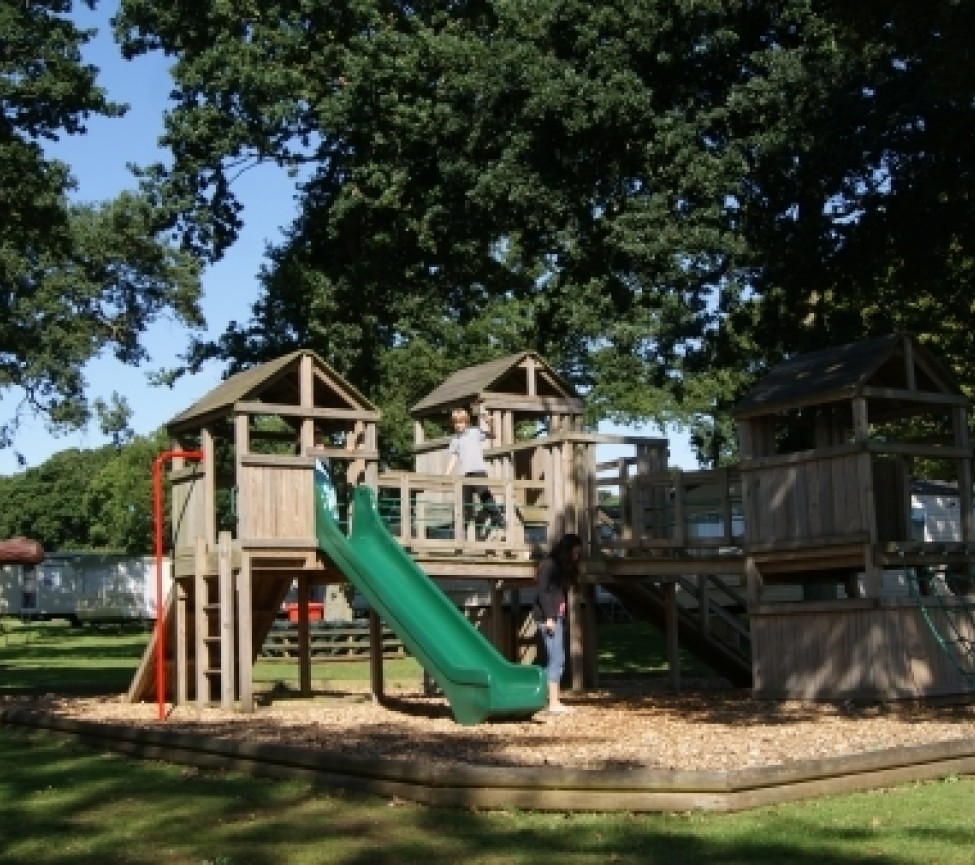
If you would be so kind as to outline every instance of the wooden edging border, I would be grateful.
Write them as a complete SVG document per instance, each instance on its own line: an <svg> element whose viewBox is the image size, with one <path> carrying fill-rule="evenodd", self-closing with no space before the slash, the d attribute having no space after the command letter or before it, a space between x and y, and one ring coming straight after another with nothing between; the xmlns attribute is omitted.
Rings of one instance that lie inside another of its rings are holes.
<svg viewBox="0 0 975 865"><path fill-rule="evenodd" d="M20 708L0 710L1 725L48 730L135 757L210 768L230 769L275 778L298 778L339 788L386 797L397 797L433 806L575 812L677 812L697 810L729 812L793 801L975 773L975 739L961 739L927 745L902 747L778 766L722 771L646 770L601 770L546 767L444 766L326 754L309 748L228 740L199 735L78 720Z"/></svg>

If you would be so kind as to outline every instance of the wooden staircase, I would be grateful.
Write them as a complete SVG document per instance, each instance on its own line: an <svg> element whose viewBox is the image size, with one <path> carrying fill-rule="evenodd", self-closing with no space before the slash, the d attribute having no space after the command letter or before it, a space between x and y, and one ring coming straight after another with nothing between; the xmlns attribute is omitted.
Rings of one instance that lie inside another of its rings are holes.
<svg viewBox="0 0 975 865"><path fill-rule="evenodd" d="M675 578L676 585L690 596L690 604L677 604L679 644L737 687L752 687L751 639L747 622L743 620L747 605L745 599L715 576L704 576L701 582L684 577ZM659 583L649 580L639 582L610 584L605 586L635 618L648 621L663 630L666 626L666 597Z"/></svg>

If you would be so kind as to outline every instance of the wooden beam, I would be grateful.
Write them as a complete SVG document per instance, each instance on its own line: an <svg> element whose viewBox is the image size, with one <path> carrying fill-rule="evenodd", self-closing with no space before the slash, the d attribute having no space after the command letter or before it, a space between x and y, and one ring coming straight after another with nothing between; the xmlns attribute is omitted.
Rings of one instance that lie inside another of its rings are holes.
<svg viewBox="0 0 975 865"><path fill-rule="evenodd" d="M535 414L539 415L548 414L573 415L582 414L584 407L582 400L569 397L545 397L514 394L503 394L489 393L484 395L483 407L489 411L498 410L511 410L526 414Z"/></svg>
<svg viewBox="0 0 975 865"><path fill-rule="evenodd" d="M938 392L914 391L891 388L865 387L861 390L863 397L868 399L902 401L927 406L966 406L970 404L970 400L963 395Z"/></svg>
<svg viewBox="0 0 975 865"><path fill-rule="evenodd" d="M310 407L249 401L241 401L234 404L233 411L238 414L263 415L275 415L283 417L308 417L317 419L360 420L378 422L381 418L381 413L375 410L361 409L349 409Z"/></svg>

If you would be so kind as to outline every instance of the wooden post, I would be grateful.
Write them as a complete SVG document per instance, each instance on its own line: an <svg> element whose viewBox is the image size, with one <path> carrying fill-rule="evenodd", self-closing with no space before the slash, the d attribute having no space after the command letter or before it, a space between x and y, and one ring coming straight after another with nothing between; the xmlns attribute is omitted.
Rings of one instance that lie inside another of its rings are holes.
<svg viewBox="0 0 975 865"><path fill-rule="evenodd" d="M457 543L462 544L466 542L466 516L463 511L463 484L461 478L455 476L453 494L454 518L454 538Z"/></svg>
<svg viewBox="0 0 975 865"><path fill-rule="evenodd" d="M175 603L175 640L174 655L176 662L176 690L174 702L180 705L186 705L188 701L188 672L189 650L187 643L188 627L188 594L184 580L174 581ZM170 569L174 569L171 562Z"/></svg>
<svg viewBox="0 0 975 865"><path fill-rule="evenodd" d="M673 540L680 547L686 547L685 481L684 473L679 470L674 474L673 485L674 523ZM661 497L665 499L667 494L665 490ZM661 536L665 536L665 532L661 532Z"/></svg>
<svg viewBox="0 0 975 865"><path fill-rule="evenodd" d="M411 530L410 507L410 496L409 477L405 474L401 477L400 484L400 539L403 544L409 543L412 534Z"/></svg>
<svg viewBox="0 0 975 865"><path fill-rule="evenodd" d="M492 619L491 630L491 641L496 649L500 652L503 652L503 591L501 581L495 581L491 587L491 615Z"/></svg>
<svg viewBox="0 0 975 865"><path fill-rule="evenodd" d="M916 377L914 352L912 340L905 336L900 341L903 353L905 372L906 386L908 390L915 391L917 386Z"/></svg>
<svg viewBox="0 0 975 865"><path fill-rule="evenodd" d="M202 461L204 492L204 513L205 535L208 544L216 544L216 476L215 443L209 428L203 428L201 432L201 450L205 453Z"/></svg>
<svg viewBox="0 0 975 865"><path fill-rule="evenodd" d="M618 480L618 487L620 502L621 540L628 541L634 538L634 529L633 520L634 516L633 493L628 476L627 463L626 458L619 458L617 462Z"/></svg>
<svg viewBox="0 0 975 865"><path fill-rule="evenodd" d="M235 454L235 476L238 483L243 476L243 457L249 453L250 440L249 429L250 419L248 413L240 413L234 418ZM236 515L237 537L241 534L240 527L249 524L249 515L246 510L253 504L248 496L238 494L236 504Z"/></svg>
<svg viewBox="0 0 975 865"><path fill-rule="evenodd" d="M697 577L698 586L699 620L701 632L707 638L710 634L710 607L709 598L710 580L708 575L702 574Z"/></svg>
<svg viewBox="0 0 975 865"><path fill-rule="evenodd" d="M309 577L307 573L301 573L298 578L298 643L299 665L299 693L303 696L311 696L311 659L309 621Z"/></svg>
<svg viewBox="0 0 975 865"><path fill-rule="evenodd" d="M308 355L303 355L300 360L299 379L300 405L310 413L301 420L298 454L303 455L315 447L314 418L309 416L314 406L314 367L313 358Z"/></svg>
<svg viewBox="0 0 975 865"><path fill-rule="evenodd" d="M514 588L509 591L510 612L508 633L509 635L510 652L508 654L508 660L516 663L520 661L519 652L520 647L519 642L521 630L521 597L519 589Z"/></svg>
<svg viewBox="0 0 975 865"><path fill-rule="evenodd" d="M681 686L677 604L676 595L676 585L672 580L663 582L662 587L664 598L664 605L666 640L668 662L672 687L676 693L680 692Z"/></svg>
<svg viewBox="0 0 975 865"><path fill-rule="evenodd" d="M194 598L195 638L194 655L195 659L196 701L198 708L208 706L211 696L209 679L207 673L210 661L208 644L209 630L209 618L206 611L208 604L209 583L208 566L208 544L203 536L196 537L194 564Z"/></svg>
<svg viewBox="0 0 975 865"><path fill-rule="evenodd" d="M253 643L253 574L251 553L242 551L240 567L236 580L237 610L237 635L238 639L237 650L240 709L245 712L254 712L253 673L254 648Z"/></svg>
<svg viewBox="0 0 975 865"><path fill-rule="evenodd" d="M749 604L757 604L761 598L762 590L762 580L760 572L753 556L745 555L744 569L746 578L747 596Z"/></svg>
<svg viewBox="0 0 975 865"><path fill-rule="evenodd" d="M231 536L229 532L221 532L218 539L218 570L220 657L220 704L223 709L232 709L235 701L235 685L234 604L235 598L231 551Z"/></svg>
<svg viewBox="0 0 975 865"><path fill-rule="evenodd" d="M964 407L954 409L952 420L955 432L955 442L957 446L965 450L966 456L959 460L957 467L962 540L967 543L975 542L975 526L973 526L973 516L972 485L973 481L972 464L972 450L968 427L967 411Z"/></svg>
<svg viewBox="0 0 975 865"><path fill-rule="evenodd" d="M371 692L374 700L379 703L383 702L384 696L383 661L383 644L382 623L376 610L370 609L369 614L370 652L370 672Z"/></svg>
<svg viewBox="0 0 975 865"><path fill-rule="evenodd" d="M721 472L720 488L722 492L721 510L722 516L722 520L724 527L723 540L726 545L731 545L734 539L733 522L733 512L731 496L732 475L728 468L723 468Z"/></svg>
<svg viewBox="0 0 975 865"><path fill-rule="evenodd" d="M364 479L365 483L374 489L377 487L379 475L377 459L373 456L366 461L366 467ZM373 422L368 422L365 431L365 447L370 453L375 454L378 449L378 437L377 424Z"/></svg>
<svg viewBox="0 0 975 865"><path fill-rule="evenodd" d="M584 627L582 605L582 593L578 587L572 587L569 592L568 612L569 616L569 638L568 655L571 691L582 691L585 685L584 654Z"/></svg>

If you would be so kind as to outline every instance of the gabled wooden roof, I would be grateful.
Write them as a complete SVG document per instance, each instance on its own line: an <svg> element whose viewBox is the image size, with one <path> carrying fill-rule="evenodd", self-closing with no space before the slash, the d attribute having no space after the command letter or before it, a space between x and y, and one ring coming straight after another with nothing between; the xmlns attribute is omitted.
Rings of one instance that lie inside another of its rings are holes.
<svg viewBox="0 0 975 865"><path fill-rule="evenodd" d="M580 399L575 390L566 382L534 351L524 351L456 371L429 394L414 405L409 412L414 417L427 416L483 400L489 393L525 393L518 373L525 369L529 362L534 363L536 370L536 393L541 403L546 397L573 400Z"/></svg>
<svg viewBox="0 0 975 865"><path fill-rule="evenodd" d="M243 401L260 401L272 404L300 405L300 366L302 357L309 356L313 359L315 379L315 406L376 412L376 407L337 373L319 356L311 350L301 349L233 375L169 421L166 426L170 433L199 428L205 422L232 414L236 403Z"/></svg>
<svg viewBox="0 0 975 865"><path fill-rule="evenodd" d="M799 355L789 359L776 366L739 401L733 412L736 419L778 412L805 406L850 399L862 395L864 388L871 387L901 392L904 396L937 393L961 396L962 392L956 380L910 333L896 333Z"/></svg>

